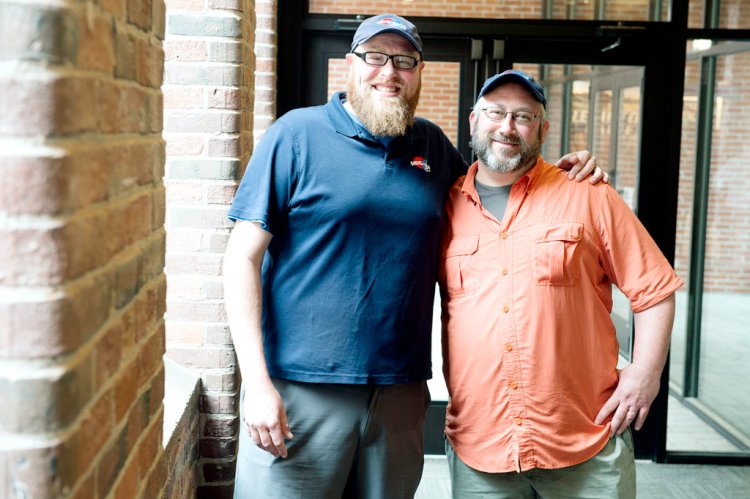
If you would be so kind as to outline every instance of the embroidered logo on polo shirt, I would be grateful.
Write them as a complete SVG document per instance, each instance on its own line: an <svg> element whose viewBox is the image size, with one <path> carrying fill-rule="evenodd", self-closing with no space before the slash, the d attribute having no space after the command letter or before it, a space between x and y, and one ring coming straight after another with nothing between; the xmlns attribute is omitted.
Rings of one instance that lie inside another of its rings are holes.
<svg viewBox="0 0 750 499"><path fill-rule="evenodd" d="M421 169L428 173L432 171L429 165L425 159L421 157L417 156L415 157L414 157L410 163L411 165Z"/></svg>

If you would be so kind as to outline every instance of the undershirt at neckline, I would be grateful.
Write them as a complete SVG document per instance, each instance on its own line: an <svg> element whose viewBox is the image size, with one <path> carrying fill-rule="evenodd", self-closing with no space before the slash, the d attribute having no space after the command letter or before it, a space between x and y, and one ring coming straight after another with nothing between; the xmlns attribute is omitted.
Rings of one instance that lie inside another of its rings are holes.
<svg viewBox="0 0 750 499"><path fill-rule="evenodd" d="M475 177L475 187L480 199L482 206L494 216L498 221L502 220L504 213L506 209L512 184L504 186L492 186L481 183Z"/></svg>

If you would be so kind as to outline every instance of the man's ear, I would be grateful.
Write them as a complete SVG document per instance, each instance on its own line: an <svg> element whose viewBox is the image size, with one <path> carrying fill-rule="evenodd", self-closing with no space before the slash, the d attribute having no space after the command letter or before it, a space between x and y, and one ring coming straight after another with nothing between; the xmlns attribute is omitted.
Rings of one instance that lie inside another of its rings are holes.
<svg viewBox="0 0 750 499"><path fill-rule="evenodd" d="M543 144L549 131L550 125L549 121L545 119L544 119L542 127L542 134L541 143Z"/></svg>
<svg viewBox="0 0 750 499"><path fill-rule="evenodd" d="M475 110L472 110L469 116L470 126L470 135L473 135L474 130L477 116Z"/></svg>

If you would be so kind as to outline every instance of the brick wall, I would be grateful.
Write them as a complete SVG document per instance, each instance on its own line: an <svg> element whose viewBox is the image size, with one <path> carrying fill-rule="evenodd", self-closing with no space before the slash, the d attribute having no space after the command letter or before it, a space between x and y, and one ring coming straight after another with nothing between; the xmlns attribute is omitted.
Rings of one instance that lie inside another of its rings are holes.
<svg viewBox="0 0 750 499"><path fill-rule="evenodd" d="M616 153L617 175L615 186L632 207L636 207L637 199L629 199L637 188L638 168L640 161L640 120L642 112L641 107L641 87L628 87L621 89L619 102L614 103L618 108L618 140ZM643 168L649 168L650 164L644 164Z"/></svg>
<svg viewBox="0 0 750 499"><path fill-rule="evenodd" d="M162 127L163 3L158 0L108 1L0 2L0 144L0 242L0 399L4 405L0 419L0 497L158 497L166 479L161 445L164 379L162 356L164 349L164 192L161 180L164 161Z"/></svg>
<svg viewBox="0 0 750 499"><path fill-rule="evenodd" d="M327 92L329 99L334 93L346 90L348 74L348 67L344 58L336 59L332 58L328 60L328 69Z"/></svg>
<svg viewBox="0 0 750 499"><path fill-rule="evenodd" d="M612 99L614 93L610 90L597 92L594 98L594 117L593 130L593 144L590 148L595 150L598 165L607 171L611 171L611 166L609 162L610 147L612 127L613 104Z"/></svg>
<svg viewBox="0 0 750 499"><path fill-rule="evenodd" d="M709 193L708 226L707 232L704 285L704 290L739 292L750 293L750 220L747 215L750 204L750 181L747 174L747 165L750 158L750 147L748 143L748 131L750 127L750 119L745 111L750 100L750 86L747 81L750 76L750 52L719 57L717 67Z"/></svg>
<svg viewBox="0 0 750 499"><path fill-rule="evenodd" d="M385 12L394 12L405 17L412 16L501 19L541 19L543 12L543 0L531 2L527 0L509 0L502 2L495 0L466 0L437 2L433 0L416 0L409 2L400 2L396 8L393 1L375 0L364 4L355 0L309 0L309 11L313 13L332 13L374 15ZM604 19L644 21L648 20L650 0L607 0L604 15ZM552 19L566 19L571 9L575 13L572 19L595 19L594 1L590 0L554 1ZM666 5L662 11L665 20L667 16Z"/></svg>
<svg viewBox="0 0 750 499"><path fill-rule="evenodd" d="M750 3L745 0L722 0L720 3L720 20L719 27L727 29L750 29Z"/></svg>
<svg viewBox="0 0 750 499"><path fill-rule="evenodd" d="M550 127L544 142L542 153L547 160L552 160L561 156L563 147L561 134L562 128L562 123L563 85L559 83L545 85L548 103L547 108L547 118L550 122Z"/></svg>
<svg viewBox="0 0 750 499"><path fill-rule="evenodd" d="M198 497L230 497L234 473L238 424L237 397L239 382L234 353L224 311L221 276L222 258L231 225L226 215L239 179L252 150L254 59L255 2L251 0L168 0L165 51L164 103L166 151L166 264L167 284L166 345L168 357L191 369L202 379L202 390L199 397Z"/></svg>
<svg viewBox="0 0 750 499"><path fill-rule="evenodd" d="M256 18L255 43L254 47L256 60L255 67L254 120L253 135L256 144L264 132L271 124L276 117L276 87L277 21L277 0L255 0Z"/></svg>
<svg viewBox="0 0 750 499"><path fill-rule="evenodd" d="M750 29L750 4L745 0L723 0L720 2L719 21L719 28L730 29ZM688 26L691 28L704 28L704 16L705 0L690 0L688 10Z"/></svg>
<svg viewBox="0 0 750 499"><path fill-rule="evenodd" d="M674 266L676 271L684 280L689 277L690 251L692 225L694 181L696 158L696 147L700 74L700 61L688 61L686 66L684 86L680 158L677 224L675 256Z"/></svg>
<svg viewBox="0 0 750 499"><path fill-rule="evenodd" d="M749 53L719 57L717 72L715 106L709 190L709 207L704 280L704 291L749 293L750 289L750 225L747 216L747 208L750 204L750 191L745 172L750 153L747 139L750 121L742 112L743 104L750 99L750 89L747 85ZM700 61L689 61L686 69L681 154L675 268L682 277L688 276L691 245L697 124L699 100Z"/></svg>
<svg viewBox="0 0 750 499"><path fill-rule="evenodd" d="M588 148L588 116L590 111L589 106L589 97L590 85L588 80L575 80L572 86L572 95L570 125L570 138L569 151L576 151Z"/></svg>
<svg viewBox="0 0 750 499"><path fill-rule="evenodd" d="M417 110L417 115L430 120L439 125L454 145L458 146L459 93L460 63L426 61L425 67L423 71L422 87L420 100ZM460 118L468 121L468 117L460 117Z"/></svg>
<svg viewBox="0 0 750 499"><path fill-rule="evenodd" d="M494 0L468 0L441 2L436 2L432 0L415 0L411 2L400 2L396 8L393 1L375 0L364 3L353 0L310 0L309 12L313 13L336 13L374 15L386 12L394 12L405 17L414 16L424 16L466 18L541 18L541 2L525 2L521 0L511 0L504 2L498 2Z"/></svg>

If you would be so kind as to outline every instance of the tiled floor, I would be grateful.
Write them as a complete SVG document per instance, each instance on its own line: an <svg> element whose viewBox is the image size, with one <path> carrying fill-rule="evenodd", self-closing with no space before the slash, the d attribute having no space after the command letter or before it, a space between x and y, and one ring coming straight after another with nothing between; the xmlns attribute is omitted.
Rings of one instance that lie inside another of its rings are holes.
<svg viewBox="0 0 750 499"><path fill-rule="evenodd" d="M698 417L693 411L686 407L676 397L670 397L668 402L667 423L667 451L699 451L722 452L737 452L739 448L725 438L711 426Z"/></svg>
<svg viewBox="0 0 750 499"><path fill-rule="evenodd" d="M734 293L704 293L703 300L700 349L699 394L695 402L703 406L705 413L712 413L713 419L723 420L725 427L733 434L735 441L750 449L750 389L746 381L750 376L750 325L750 294ZM737 446L727 449L728 441L712 430L704 431L708 426L697 423L676 399L669 400L668 450L696 450L715 451L738 450ZM676 313L671 345L670 364L670 378L673 389L678 389L684 375L685 365L687 293L683 291L677 293Z"/></svg>

